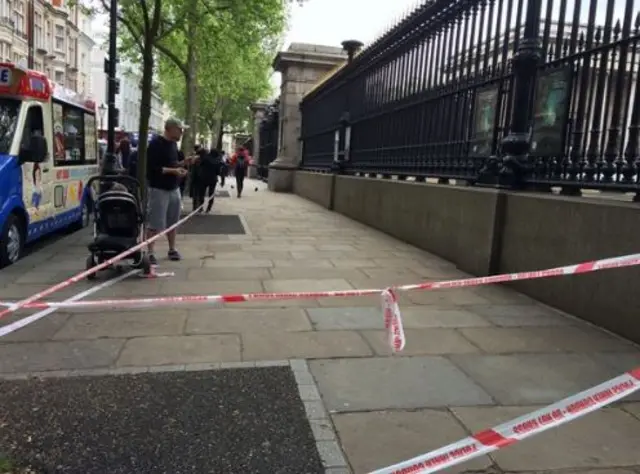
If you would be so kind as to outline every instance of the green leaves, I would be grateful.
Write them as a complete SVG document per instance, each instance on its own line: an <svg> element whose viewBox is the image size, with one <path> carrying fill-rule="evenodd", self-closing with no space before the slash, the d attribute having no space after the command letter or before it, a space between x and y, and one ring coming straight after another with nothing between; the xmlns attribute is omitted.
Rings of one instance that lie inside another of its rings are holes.
<svg viewBox="0 0 640 474"><path fill-rule="evenodd" d="M250 117L249 104L270 94L271 63L279 45L281 35L285 28L289 1L285 0L199 0L195 4L190 0L170 0L175 14L185 15L185 24L162 39L159 44L159 78L163 85L163 97L178 115L186 116L192 109L186 102L190 85L194 87L197 104L197 117L186 117L188 121L194 121L201 131L203 126L210 131L218 132L220 121L235 127L245 127ZM188 73L188 51L190 46L195 47L195 73L191 79ZM193 20L197 21L196 35L188 35L193 30L188 23Z"/></svg>

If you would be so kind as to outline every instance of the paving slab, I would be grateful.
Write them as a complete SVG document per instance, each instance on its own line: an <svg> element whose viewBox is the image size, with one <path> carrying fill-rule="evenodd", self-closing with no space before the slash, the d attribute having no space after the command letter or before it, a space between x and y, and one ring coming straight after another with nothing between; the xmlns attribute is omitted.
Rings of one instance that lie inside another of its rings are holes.
<svg viewBox="0 0 640 474"><path fill-rule="evenodd" d="M490 327L491 323L484 318L475 314L465 306L461 307L417 306L402 307L401 311L403 323L406 328L454 328L477 327Z"/></svg>
<svg viewBox="0 0 640 474"><path fill-rule="evenodd" d="M578 324L577 320L567 317L556 311L540 304L523 304L519 305L499 304L486 305L468 306L467 310L479 315L497 326L510 327L549 326L557 326L574 325Z"/></svg>
<svg viewBox="0 0 640 474"><path fill-rule="evenodd" d="M231 280L209 281L177 281L174 279L164 278L160 290L160 294L165 295L198 295L215 294L238 293L263 292L263 287L261 281L257 280Z"/></svg>
<svg viewBox="0 0 640 474"><path fill-rule="evenodd" d="M335 267L329 259L291 259L289 260L277 259L273 261L272 273L277 279L298 278L306 278L316 274L316 271L320 271L319 277L334 278L342 277L344 273ZM301 270L298 272L291 271L294 269ZM353 275L360 275L358 272ZM286 275L293 275L291 278Z"/></svg>
<svg viewBox="0 0 640 474"><path fill-rule="evenodd" d="M358 413L334 414L332 418L346 454L355 474L362 474L403 461L458 440L468 435L456 418L450 412L437 410L413 410L411 411L377 411ZM483 472L494 463L487 455L454 468L441 471L446 474L466 473L473 469Z"/></svg>
<svg viewBox="0 0 640 474"><path fill-rule="evenodd" d="M598 384L618 375L620 373L603 362L599 362L588 354L528 354L506 355L479 355L450 355L450 359L501 404L508 405L544 404L554 402Z"/></svg>
<svg viewBox="0 0 640 474"><path fill-rule="evenodd" d="M374 353L361 335L356 332L343 331L321 332L289 332L279 331L275 332L247 333L242 335L243 349L243 360L274 360L294 358L307 358L312 359L334 357L355 357L370 356Z"/></svg>
<svg viewBox="0 0 640 474"><path fill-rule="evenodd" d="M0 346L8 343L25 342L39 342L52 340L57 332L65 325L71 314L56 312L42 319L36 324L32 324L4 336L0 338ZM2 326L10 324L22 319L25 315L22 313L15 313L2 320Z"/></svg>
<svg viewBox="0 0 640 474"><path fill-rule="evenodd" d="M225 473L242 472L261 474L322 474L324 470L291 370L287 367L160 373L128 375L0 382L0 391L3 395L3 428L0 432L0 445L17 465L30 467L36 472L62 472L72 474L120 474L162 472L170 473L205 472Z"/></svg>
<svg viewBox="0 0 640 474"><path fill-rule="evenodd" d="M475 305L485 305L491 303L488 299L474 292L463 289L444 289L442 290L433 290L429 291L423 290L410 291L405 293L408 299L415 304L424 305L454 304L458 306Z"/></svg>
<svg viewBox="0 0 640 474"><path fill-rule="evenodd" d="M382 358L319 360L310 362L310 369L317 381L320 391L328 409L336 412L391 409L410 409L428 407L444 407L451 404L460 405L483 405L495 403L490 395L450 362L443 357L387 357Z"/></svg>
<svg viewBox="0 0 640 474"><path fill-rule="evenodd" d="M554 469L589 469L612 466L619 467L640 465L640 452L637 448L640 444L640 421L621 409L609 408L592 413L572 422L493 453L492 455L499 467L506 471L544 471ZM533 405L523 407L472 407L452 408L453 412L466 427L473 432L479 431L520 416L537 408Z"/></svg>
<svg viewBox="0 0 640 474"><path fill-rule="evenodd" d="M246 333L256 333L280 331L307 331L313 329L303 309L297 308L285 308L277 309L269 308L259 309L237 308L211 308L189 311L189 316L186 322L185 334Z"/></svg>
<svg viewBox="0 0 640 474"><path fill-rule="evenodd" d="M191 336L165 336L132 338L127 341L117 361L117 366L146 366L184 364L212 362L232 362L241 360L241 352L239 336L234 335L195 335Z"/></svg>
<svg viewBox="0 0 640 474"><path fill-rule="evenodd" d="M384 324L380 308L366 307L343 307L341 308L310 308L306 310L313 325L316 330L331 330L354 329L384 329Z"/></svg>
<svg viewBox="0 0 640 474"><path fill-rule="evenodd" d="M633 415L640 420L640 403L626 403L622 405L622 408L629 413Z"/></svg>
<svg viewBox="0 0 640 474"><path fill-rule="evenodd" d="M10 373L55 370L74 370L99 367L107 367L112 365L118 356L125 340L121 339L104 339L92 341L37 342L11 343L0 345L0 373Z"/></svg>
<svg viewBox="0 0 640 474"><path fill-rule="evenodd" d="M71 314L64 324L54 335L52 339L59 340L114 338L128 338L144 336L154 336L177 335L182 334L187 316L187 311L177 309L164 309L151 312L143 311L135 311L121 312L117 311Z"/></svg>
<svg viewBox="0 0 640 474"><path fill-rule="evenodd" d="M631 343L598 330L584 327L569 326L538 327L516 328L511 327L489 328L465 328L459 329L463 336L485 352L496 354L500 353L553 352L608 352L636 351L636 347Z"/></svg>
<svg viewBox="0 0 640 474"><path fill-rule="evenodd" d="M187 281L204 281L206 282L213 281L217 282L231 280L241 281L248 280L263 280L271 278L271 274L268 269L264 268L242 269L244 268L193 268L188 270L187 275Z"/></svg>
<svg viewBox="0 0 640 474"><path fill-rule="evenodd" d="M480 349L461 334L455 329L429 328L431 329L405 329L406 343L406 348L397 356L434 355L459 354L479 353ZM377 355L391 355L392 353L387 341L388 337L386 331L362 331L363 336L371 346Z"/></svg>
<svg viewBox="0 0 640 474"><path fill-rule="evenodd" d="M638 352L630 353L632 352L619 352L615 353L591 353L592 358L613 368L618 373L626 372L636 368L640 367L640 353Z"/></svg>
<svg viewBox="0 0 640 474"><path fill-rule="evenodd" d="M344 279L303 279L281 280L276 279L264 281L265 292L307 292L326 291L349 290L354 288Z"/></svg>

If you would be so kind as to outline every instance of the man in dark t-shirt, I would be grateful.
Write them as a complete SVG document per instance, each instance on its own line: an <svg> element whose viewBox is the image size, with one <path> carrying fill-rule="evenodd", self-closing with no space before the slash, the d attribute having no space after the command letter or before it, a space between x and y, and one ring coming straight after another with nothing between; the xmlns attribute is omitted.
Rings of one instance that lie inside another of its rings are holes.
<svg viewBox="0 0 640 474"><path fill-rule="evenodd" d="M164 230L175 225L180 219L181 205L180 180L186 176L187 172L184 167L188 160L179 161L177 143L180 139L185 127L182 122L174 118L170 118L165 123L164 134L154 139L149 145L147 152L148 159L147 168L147 178L149 189L147 207L147 239ZM176 230L172 229L167 235L169 247L168 257L172 260L180 260L180 255L175 246L176 236ZM152 242L148 247L150 260L153 265L158 264L154 252L154 246Z"/></svg>

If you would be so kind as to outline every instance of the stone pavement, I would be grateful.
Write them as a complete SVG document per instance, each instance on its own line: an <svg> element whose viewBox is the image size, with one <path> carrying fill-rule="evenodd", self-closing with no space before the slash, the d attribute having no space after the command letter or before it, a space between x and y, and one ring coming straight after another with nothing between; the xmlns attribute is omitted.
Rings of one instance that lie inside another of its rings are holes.
<svg viewBox="0 0 640 474"><path fill-rule="evenodd" d="M384 344L379 296L228 304L224 308L198 307L171 309L56 312L0 341L0 374L9 379L38 371L61 376L79 371L114 372L244 366L290 360L308 367L312 376L301 388L317 439L331 441L334 428L353 473L362 473L414 456L589 387L640 364L640 352L636 346L500 286L408 293L399 296L408 343L402 355L390 356ZM382 287L425 280L467 276L445 261L293 195L269 193L262 184L249 184L242 199L218 198L214 207L219 214L241 214L248 231L247 235L179 235L183 262L161 262L161 269L176 271L175 277L152 280L130 279L113 285L88 298L268 291L303 291ZM640 396L494 454L443 472L626 474L640 474ZM53 244L0 273L0 300L25 297L83 269L87 236L79 233ZM84 281L51 299L59 300L96 285ZM340 474L340 454L323 457ZM161 245L158 254L162 257L167 244Z"/></svg>

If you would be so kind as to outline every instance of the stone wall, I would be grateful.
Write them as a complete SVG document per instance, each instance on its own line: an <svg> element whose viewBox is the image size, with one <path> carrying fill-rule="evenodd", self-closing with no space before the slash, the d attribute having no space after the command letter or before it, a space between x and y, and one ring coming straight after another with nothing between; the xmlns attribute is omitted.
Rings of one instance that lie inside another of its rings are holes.
<svg viewBox="0 0 640 474"><path fill-rule="evenodd" d="M620 201L564 197L554 195L507 192L488 189L327 175L296 171L294 190L297 194L453 262L461 269L475 275L543 269L595 259L640 252L640 222L637 205ZM635 287L640 284L640 266L625 269L609 270L585 275L526 281L512 284L514 288L539 300L640 343L640 292Z"/></svg>

